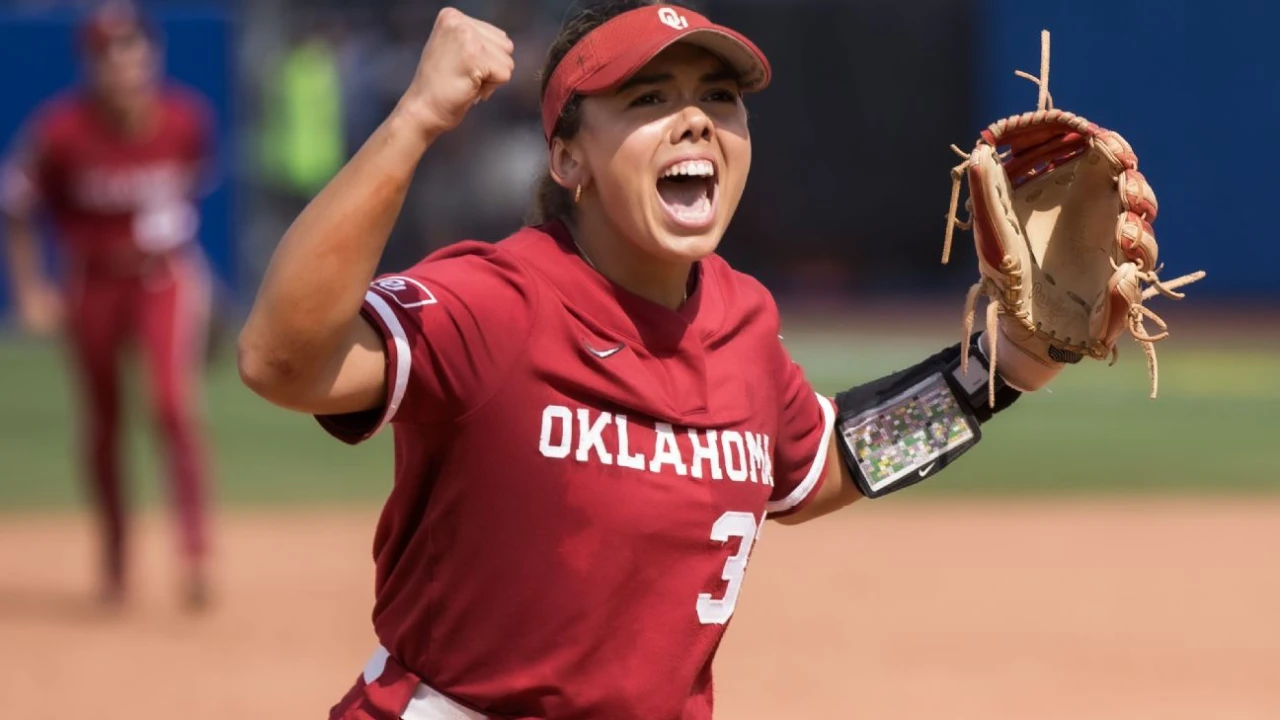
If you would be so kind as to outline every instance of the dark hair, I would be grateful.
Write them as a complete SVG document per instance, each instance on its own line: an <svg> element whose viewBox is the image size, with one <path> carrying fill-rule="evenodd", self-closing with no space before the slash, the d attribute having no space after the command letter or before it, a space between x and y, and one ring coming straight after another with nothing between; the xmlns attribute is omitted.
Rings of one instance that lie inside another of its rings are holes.
<svg viewBox="0 0 1280 720"><path fill-rule="evenodd" d="M664 4L673 5L693 10L695 5L687 0L602 0L585 6L565 21L559 33L551 45L540 78L540 97L544 95L551 76L556 68L572 48L588 34L608 21L626 12L646 6ZM572 217L575 205L572 191L561 186L553 179L549 171L537 181L533 210L530 225L542 224L551 220ZM581 126L581 96L575 94L565 105L556 123L553 136L567 140L576 136Z"/></svg>

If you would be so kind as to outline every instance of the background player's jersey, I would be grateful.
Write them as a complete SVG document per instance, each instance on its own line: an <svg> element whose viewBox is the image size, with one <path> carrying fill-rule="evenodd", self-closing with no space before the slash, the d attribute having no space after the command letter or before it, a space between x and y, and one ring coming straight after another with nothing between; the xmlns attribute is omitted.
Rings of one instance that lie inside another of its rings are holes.
<svg viewBox="0 0 1280 720"><path fill-rule="evenodd" d="M2 200L7 208L29 210L41 205L51 214L59 240L75 260L104 261L124 268L145 254L169 251L194 239L198 223L194 200L211 144L210 112L193 92L173 87L163 90L154 127L138 138L125 137L112 128L91 96L73 92L50 101L36 112L5 164Z"/></svg>
<svg viewBox="0 0 1280 720"><path fill-rule="evenodd" d="M766 514L794 511L811 497L821 481L833 409L813 392L780 344L777 311L766 289L713 256L699 264L696 288L679 312L658 306L610 283L578 258L562 225L525 230L495 245L467 242L441 251L402 275L378 278L368 294L364 312L385 337L389 399L378 412L320 418L327 430L354 443L390 422L395 430L396 480L376 534L377 596L373 624L390 653L440 691L501 717L645 719L708 718L711 714L711 659L734 610L750 551Z"/></svg>

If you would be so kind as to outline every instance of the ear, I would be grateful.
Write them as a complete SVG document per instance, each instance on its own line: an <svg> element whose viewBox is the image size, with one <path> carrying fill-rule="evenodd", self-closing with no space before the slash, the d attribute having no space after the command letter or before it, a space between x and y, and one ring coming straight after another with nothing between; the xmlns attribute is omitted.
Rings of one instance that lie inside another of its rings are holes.
<svg viewBox="0 0 1280 720"><path fill-rule="evenodd" d="M549 155L549 171L552 178L556 183L569 190L573 190L580 186L587 186L590 182L590 173L587 167L580 149L560 138L556 137L552 139Z"/></svg>

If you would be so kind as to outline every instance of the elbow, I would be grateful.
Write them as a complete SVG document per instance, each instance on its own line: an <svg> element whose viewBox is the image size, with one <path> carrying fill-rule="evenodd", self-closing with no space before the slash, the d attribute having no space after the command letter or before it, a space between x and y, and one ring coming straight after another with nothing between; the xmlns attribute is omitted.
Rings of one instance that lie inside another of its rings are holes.
<svg viewBox="0 0 1280 720"><path fill-rule="evenodd" d="M254 339L252 335L241 332L237 344L237 366L240 379L243 385L260 397L276 405L288 407L292 404L289 389L296 386L298 373L295 365L288 358L273 351Z"/></svg>
<svg viewBox="0 0 1280 720"><path fill-rule="evenodd" d="M257 351L242 333L237 341L237 366L240 379L243 385L258 395L268 399L272 388L275 384L272 380L272 374L266 361L261 352Z"/></svg>

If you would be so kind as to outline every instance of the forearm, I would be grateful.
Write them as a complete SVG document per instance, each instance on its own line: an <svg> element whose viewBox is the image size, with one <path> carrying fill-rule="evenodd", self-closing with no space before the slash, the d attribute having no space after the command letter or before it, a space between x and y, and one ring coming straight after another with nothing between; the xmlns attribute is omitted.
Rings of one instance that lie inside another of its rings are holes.
<svg viewBox="0 0 1280 720"><path fill-rule="evenodd" d="M399 110L387 118L352 159L309 204L284 235L273 256L239 341L242 368L264 383L287 383L324 371L347 339L403 203L416 166L437 134Z"/></svg>
<svg viewBox="0 0 1280 720"><path fill-rule="evenodd" d="M38 238L30 218L25 216L6 215L6 256L10 285L17 303L21 303L33 293L43 286L47 285L48 281L41 268Z"/></svg>
<svg viewBox="0 0 1280 720"><path fill-rule="evenodd" d="M852 477L839 448L840 440L834 427L829 432L823 479L812 500L807 506L795 512L771 518L783 525L798 525L838 511L864 497Z"/></svg>
<svg viewBox="0 0 1280 720"><path fill-rule="evenodd" d="M809 505L800 511L777 519L784 524L798 524L829 514L864 497L874 497L918 483L942 469L980 439L978 427L1015 402L1022 393L998 380L994 407L988 404L987 366L990 350L985 338L977 338L970 345L972 356L967 373L960 371L961 345L950 347L902 371L844 390L833 399L837 409L836 423L829 437L830 447L822 483Z"/></svg>

